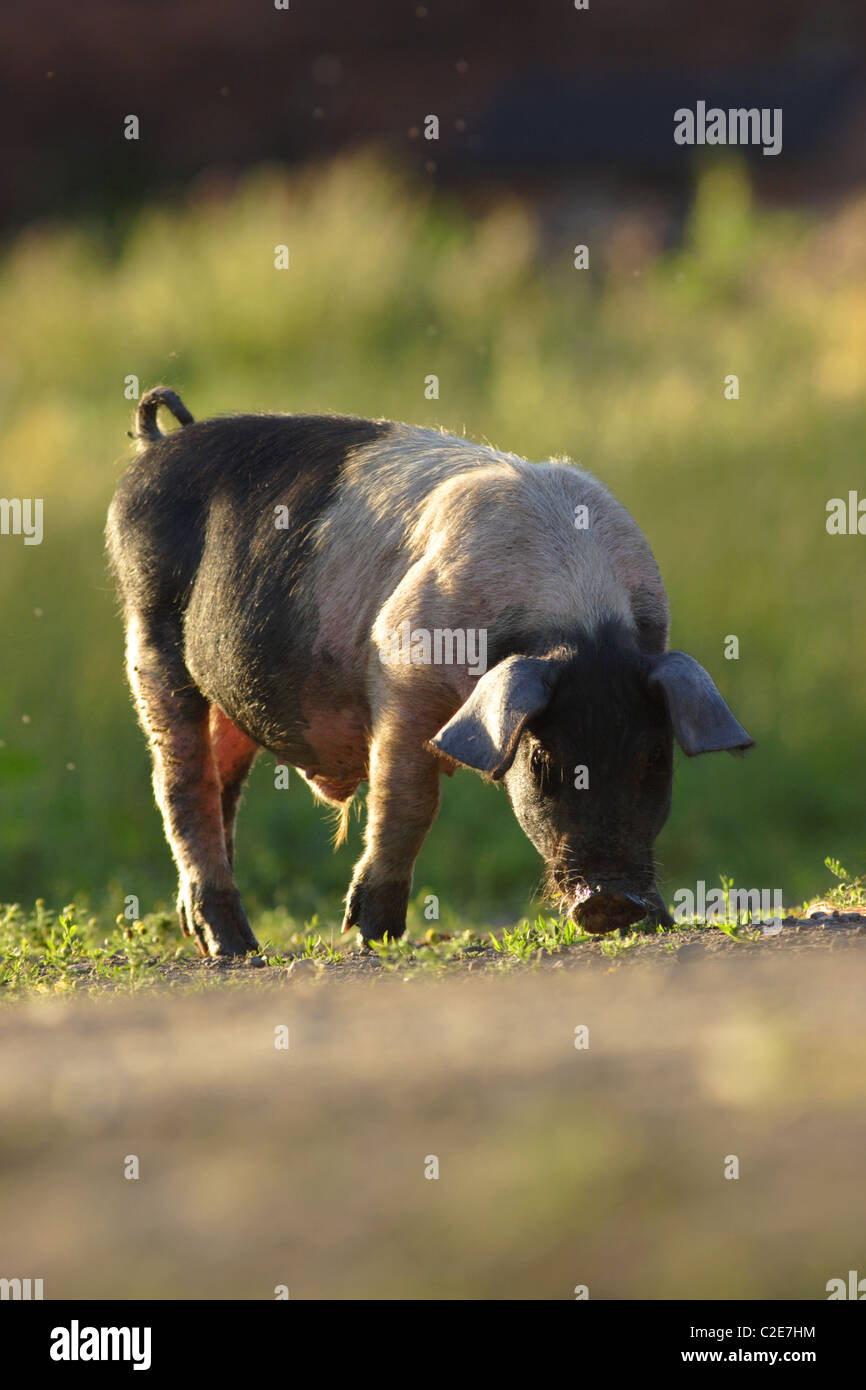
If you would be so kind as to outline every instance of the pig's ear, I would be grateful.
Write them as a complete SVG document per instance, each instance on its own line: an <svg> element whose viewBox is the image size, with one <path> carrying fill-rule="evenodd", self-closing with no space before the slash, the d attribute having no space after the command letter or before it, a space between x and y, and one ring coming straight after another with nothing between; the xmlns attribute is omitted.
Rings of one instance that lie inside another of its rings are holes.
<svg viewBox="0 0 866 1390"><path fill-rule="evenodd" d="M465 766L497 780L501 779L513 763L521 733L528 720L548 705L555 680L562 666L558 661L524 656L511 656L496 665L478 680L471 694L452 718L429 742L430 747Z"/></svg>
<svg viewBox="0 0 866 1390"><path fill-rule="evenodd" d="M692 657L680 651L671 651L656 658L648 684L662 688L665 697L675 736L683 751L689 756L715 751L745 752L754 742L729 709L706 670Z"/></svg>

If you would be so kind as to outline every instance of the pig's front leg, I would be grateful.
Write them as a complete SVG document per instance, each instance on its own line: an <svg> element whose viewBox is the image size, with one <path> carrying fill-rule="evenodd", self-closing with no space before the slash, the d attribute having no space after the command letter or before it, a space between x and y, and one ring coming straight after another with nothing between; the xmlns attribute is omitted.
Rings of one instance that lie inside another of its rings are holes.
<svg viewBox="0 0 866 1390"><path fill-rule="evenodd" d="M365 852L356 867L347 897L343 931L356 927L365 940L400 937L405 931L407 906L412 884L414 862L439 808L441 761L423 748L423 733L416 724L408 728L409 720L397 723L392 713L374 735L370 755Z"/></svg>

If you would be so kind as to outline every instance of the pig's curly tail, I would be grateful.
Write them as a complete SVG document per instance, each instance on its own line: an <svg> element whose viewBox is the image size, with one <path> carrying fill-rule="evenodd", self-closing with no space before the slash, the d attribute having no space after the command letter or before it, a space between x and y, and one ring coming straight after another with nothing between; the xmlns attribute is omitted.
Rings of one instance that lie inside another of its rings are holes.
<svg viewBox="0 0 866 1390"><path fill-rule="evenodd" d="M130 433L130 437L146 443L155 442L165 437L159 428L156 421L157 412L160 406L166 406L183 427L193 423L193 417L176 392L168 388L159 386L148 390L138 403L134 431Z"/></svg>

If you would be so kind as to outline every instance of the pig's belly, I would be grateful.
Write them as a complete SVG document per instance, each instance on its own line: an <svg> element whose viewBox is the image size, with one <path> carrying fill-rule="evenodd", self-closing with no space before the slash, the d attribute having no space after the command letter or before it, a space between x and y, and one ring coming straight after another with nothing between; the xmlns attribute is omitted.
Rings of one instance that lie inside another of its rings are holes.
<svg viewBox="0 0 866 1390"><path fill-rule="evenodd" d="M305 748L310 750L308 755L294 762L314 788L328 800L343 801L355 794L358 784L368 776L369 744L369 730L362 710L355 706L331 707L316 706L305 710Z"/></svg>
<svg viewBox="0 0 866 1390"><path fill-rule="evenodd" d="M232 667L243 675L229 679L218 669L190 670L203 694L224 713L228 720L257 745L300 770L316 791L330 800L342 801L354 794L359 782L367 778L371 722L365 698L353 695L334 681L332 668L316 668L300 683L266 672L258 674L251 662Z"/></svg>

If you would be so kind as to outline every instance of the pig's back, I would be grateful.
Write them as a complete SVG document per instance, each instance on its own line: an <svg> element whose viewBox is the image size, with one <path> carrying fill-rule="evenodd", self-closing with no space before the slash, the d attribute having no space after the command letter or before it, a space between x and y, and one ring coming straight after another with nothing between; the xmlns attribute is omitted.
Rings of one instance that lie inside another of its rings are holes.
<svg viewBox="0 0 866 1390"><path fill-rule="evenodd" d="M364 718L362 684L374 626L390 597L415 569L435 572L452 598L457 618L465 626L480 625L518 604L540 612L574 611L576 605L624 608L616 555L625 555L635 575L659 576L645 541L626 511L594 480L567 465L538 465L438 431L342 416L236 416L193 423L150 445L131 466L115 496L109 517L108 549L124 600L161 623L176 624L187 665L200 689L255 739L273 750L301 744L312 689L336 706L358 700L357 718ZM583 536L574 531L574 508L582 499L590 503L591 526Z"/></svg>
<svg viewBox="0 0 866 1390"><path fill-rule="evenodd" d="M634 624L634 594L649 611L651 624L666 636L667 602L660 573L644 536L629 513L598 480L567 462L533 464L517 456L435 431L395 424L385 437L355 450L347 461L341 485L315 530L311 579L321 620L320 639L346 659L353 659L374 629L405 617L424 626L495 627L501 613L525 612L529 621L594 623L613 616ZM396 591L399 605L387 603Z"/></svg>
<svg viewBox="0 0 866 1390"><path fill-rule="evenodd" d="M190 424L149 445L133 462L118 487L110 509L107 534L109 557L121 583L139 583L139 601L148 607L168 602L183 606L192 583L199 575L222 578L259 560L278 570L301 563L311 531L337 490L346 459L352 449L384 437L390 424L349 417L264 415L217 418ZM275 507L288 508L288 529L277 530Z"/></svg>

